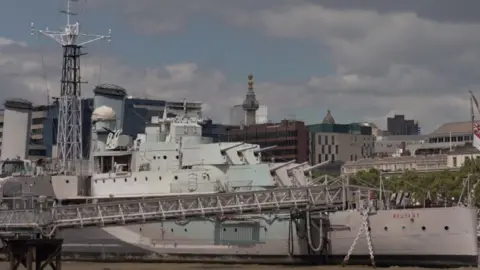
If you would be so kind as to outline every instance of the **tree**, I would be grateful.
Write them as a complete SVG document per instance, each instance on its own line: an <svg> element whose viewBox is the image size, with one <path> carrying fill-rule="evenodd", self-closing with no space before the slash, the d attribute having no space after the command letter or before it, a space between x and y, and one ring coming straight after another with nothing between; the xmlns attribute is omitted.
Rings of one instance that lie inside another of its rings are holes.
<svg viewBox="0 0 480 270"><path fill-rule="evenodd" d="M446 200L450 202L459 200L462 193L464 199L468 197L468 192L464 184L466 178L470 176L470 188L475 198L475 203L480 203L480 184L475 185L480 178L480 159L467 159L462 167L457 171L423 172L418 172L414 170L408 170L402 173L393 175L388 173L382 173L374 168L367 171L362 171L350 177L350 184L366 186L374 186L378 187L380 182L380 177L383 177L384 187L393 192L408 192L412 194L417 201L424 201L427 197L429 193L432 200L442 199L442 201Z"/></svg>

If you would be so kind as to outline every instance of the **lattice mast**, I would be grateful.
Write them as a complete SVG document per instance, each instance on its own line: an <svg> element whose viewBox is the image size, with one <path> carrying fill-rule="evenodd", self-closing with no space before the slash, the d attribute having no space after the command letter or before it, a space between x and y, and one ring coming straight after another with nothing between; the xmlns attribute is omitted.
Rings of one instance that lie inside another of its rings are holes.
<svg viewBox="0 0 480 270"><path fill-rule="evenodd" d="M66 15L66 24L62 31L40 30L35 30L33 22L31 25L31 34L40 33L52 39L58 43L63 47L63 56L60 97L58 101L57 153L61 173L68 174L77 172L78 163L83 159L82 122L81 87L80 62L80 56L84 55L81 51L82 46L104 38L111 42L111 29L108 35L99 35L85 34L80 32L80 26L79 22L71 23L71 16L78 15L72 11L72 2L77 2L77 0L68 0L67 10L60 11Z"/></svg>

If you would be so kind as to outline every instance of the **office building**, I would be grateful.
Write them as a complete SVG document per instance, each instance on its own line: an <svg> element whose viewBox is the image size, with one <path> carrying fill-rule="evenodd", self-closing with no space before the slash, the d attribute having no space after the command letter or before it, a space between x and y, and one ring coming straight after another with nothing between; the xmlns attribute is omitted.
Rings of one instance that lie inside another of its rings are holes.
<svg viewBox="0 0 480 270"><path fill-rule="evenodd" d="M440 154L420 156L399 156L379 158L365 159L347 162L342 166L342 174L354 174L361 171L367 171L371 169L375 169L387 173L402 173L407 170L415 170L421 172L427 172L449 170L458 170L469 159L476 159L480 158L480 153L476 148L469 146L464 146L451 149L453 150L444 154Z"/></svg>
<svg viewBox="0 0 480 270"><path fill-rule="evenodd" d="M279 123L256 124L241 128L237 127L225 129L226 134L224 135L225 141L234 141L251 143L255 144L259 144L262 148L272 146L277 146L269 151L262 152L262 160L266 161L270 161L274 160L278 162L293 160L301 163L302 162L308 161L308 134L306 126L302 121L283 120Z"/></svg>
<svg viewBox="0 0 480 270"><path fill-rule="evenodd" d="M387 118L387 131L392 135L419 135L420 133L420 128L417 121L411 120L407 120L404 115L394 115L394 117L392 118Z"/></svg>
<svg viewBox="0 0 480 270"><path fill-rule="evenodd" d="M48 117L49 111L51 108L51 106L32 106L31 111L30 121L29 128L29 133L25 135L30 136L27 143L28 144L27 151L27 158L34 160L47 157L48 155L48 146L46 146L44 140L45 136L52 137L45 128L45 123ZM8 138L4 138L4 129L5 108L0 111L0 149L4 141L12 141ZM14 124L20 125L20 123L16 123Z"/></svg>
<svg viewBox="0 0 480 270"><path fill-rule="evenodd" d="M374 146L375 138L372 134L372 127L366 124L361 123L343 124L336 124L334 119L329 110L322 123L308 126L309 136L309 149L310 155L309 160L311 164L315 164L327 161L342 163L348 161L353 161L373 156L374 152Z"/></svg>

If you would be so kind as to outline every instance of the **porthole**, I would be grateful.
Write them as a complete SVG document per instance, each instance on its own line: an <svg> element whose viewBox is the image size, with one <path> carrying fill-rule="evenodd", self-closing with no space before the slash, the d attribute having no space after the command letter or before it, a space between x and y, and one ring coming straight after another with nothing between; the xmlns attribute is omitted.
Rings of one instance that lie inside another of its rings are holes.
<svg viewBox="0 0 480 270"><path fill-rule="evenodd" d="M178 180L178 176L174 176L174 179L177 180Z"/></svg>
<svg viewBox="0 0 480 270"><path fill-rule="evenodd" d="M446 226L445 225L444 230L448 231L449 230L449 226Z"/></svg>
<svg viewBox="0 0 480 270"><path fill-rule="evenodd" d="M65 180L65 181L68 185L69 181L69 180Z"/></svg>
<svg viewBox="0 0 480 270"><path fill-rule="evenodd" d="M384 229L386 231L388 231L388 227L385 226Z"/></svg>
<svg viewBox="0 0 480 270"><path fill-rule="evenodd" d="M166 161L167 157L166 154L165 156L164 154L163 159L165 159Z"/></svg>
<svg viewBox="0 0 480 270"><path fill-rule="evenodd" d="M422 231L425 231L427 229L425 228L427 227L423 226L421 227Z"/></svg>

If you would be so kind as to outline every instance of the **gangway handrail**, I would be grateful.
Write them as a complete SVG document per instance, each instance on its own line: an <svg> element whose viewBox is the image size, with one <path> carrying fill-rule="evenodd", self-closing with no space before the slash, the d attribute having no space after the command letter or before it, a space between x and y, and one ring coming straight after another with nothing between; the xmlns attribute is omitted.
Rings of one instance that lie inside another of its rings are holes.
<svg viewBox="0 0 480 270"><path fill-rule="evenodd" d="M20 210L0 211L0 230L5 232L18 231L38 230L39 232L51 234L56 230L70 228L79 228L95 226L121 226L127 224L134 224L150 222L173 220L182 220L194 218L221 217L228 215L254 214L287 211L317 210L326 211L333 211L343 206L344 199L340 196L331 196L331 194L342 194L338 191L343 187L310 186L312 187L301 187L225 193L217 193L196 195L192 194L173 197L162 197L133 200L94 203L74 205L59 205L45 209L41 208Z"/></svg>

